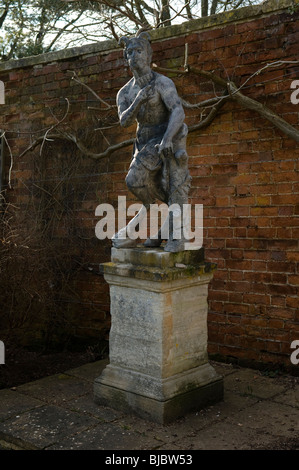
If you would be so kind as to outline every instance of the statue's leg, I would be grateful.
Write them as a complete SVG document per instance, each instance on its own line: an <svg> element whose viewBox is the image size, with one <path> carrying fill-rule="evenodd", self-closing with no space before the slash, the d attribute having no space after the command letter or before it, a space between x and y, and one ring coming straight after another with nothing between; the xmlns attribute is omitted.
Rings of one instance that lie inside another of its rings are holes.
<svg viewBox="0 0 299 470"><path fill-rule="evenodd" d="M166 232L165 227L166 229L169 225L169 215L168 215L160 228L155 236L151 238L149 236L147 239L144 244L144 246L149 248L158 247L162 244L163 240L163 238L162 234Z"/></svg>
<svg viewBox="0 0 299 470"><path fill-rule="evenodd" d="M188 203L188 195L190 187L190 182L191 178L189 174L188 165L188 157L186 152L184 149L180 149L169 159L170 188L168 204L170 206L175 204L179 212L179 216L178 219L173 211L169 211L169 238L164 248L165 251L172 252L185 251L185 244L187 241L184 236L184 221L183 216L184 214L183 205Z"/></svg>
<svg viewBox="0 0 299 470"><path fill-rule="evenodd" d="M124 227L112 237L113 246L117 248L123 248L134 247L140 242L136 239L131 239L128 235L131 226L132 227L136 228L137 224L142 222L150 206L153 201L153 197L151 193L150 188L146 183L148 179L148 170L142 166L136 159L131 165L126 178L126 183L129 190L143 203L143 207L139 211L134 218L130 220L126 227Z"/></svg>
<svg viewBox="0 0 299 470"><path fill-rule="evenodd" d="M155 173L143 165L140 161L136 160L131 166L128 173L126 177L126 184L129 190L142 202L144 206L148 206L154 203L156 199L162 197L162 191L159 192L156 182L156 173Z"/></svg>
<svg viewBox="0 0 299 470"><path fill-rule="evenodd" d="M165 182L163 179L163 173L161 167L158 172L151 174L151 178L152 184L151 182L152 194L154 195L155 199L167 204L168 200L168 195L165 189ZM148 237L143 246L150 248L159 247L164 239L163 234L168 232L167 228L169 224L169 217L168 215L160 228L156 234L152 237Z"/></svg>

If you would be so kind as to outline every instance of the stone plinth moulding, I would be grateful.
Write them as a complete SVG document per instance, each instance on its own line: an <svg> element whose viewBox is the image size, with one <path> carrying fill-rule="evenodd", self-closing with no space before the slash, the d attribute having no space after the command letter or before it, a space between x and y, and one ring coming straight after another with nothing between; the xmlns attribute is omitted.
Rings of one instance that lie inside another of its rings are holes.
<svg viewBox="0 0 299 470"><path fill-rule="evenodd" d="M169 253L160 248L150 249L139 248L125 249L112 249L111 262L101 264L101 270L110 287L111 309L111 327L109 343L109 364L94 382L95 403L138 415L143 418L164 424L181 416L192 410L198 410L223 398L223 380L209 363L207 351L207 305L208 285L217 266L210 263L204 263L204 250Z"/></svg>

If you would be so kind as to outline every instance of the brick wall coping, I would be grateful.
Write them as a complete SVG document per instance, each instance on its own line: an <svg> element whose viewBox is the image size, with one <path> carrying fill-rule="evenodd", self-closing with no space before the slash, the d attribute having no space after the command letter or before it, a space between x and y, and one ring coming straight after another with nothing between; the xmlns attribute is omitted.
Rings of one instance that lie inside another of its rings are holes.
<svg viewBox="0 0 299 470"><path fill-rule="evenodd" d="M220 27L227 23L247 21L251 18L258 17L274 12L294 8L294 5L299 5L298 0L266 0L260 4L242 8L217 14L207 17L185 22L181 24L155 30L151 32L152 41L159 41L174 37L181 36L196 31ZM115 40L107 40L78 47L68 48L66 49L28 57L6 61L0 64L0 72L33 66L56 62L62 60L80 56L86 56L110 52L119 48Z"/></svg>

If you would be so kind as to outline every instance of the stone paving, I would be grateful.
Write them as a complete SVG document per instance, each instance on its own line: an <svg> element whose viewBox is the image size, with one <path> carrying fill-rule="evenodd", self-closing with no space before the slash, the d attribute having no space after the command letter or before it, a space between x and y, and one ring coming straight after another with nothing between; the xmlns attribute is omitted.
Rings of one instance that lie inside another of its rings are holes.
<svg viewBox="0 0 299 470"><path fill-rule="evenodd" d="M0 390L0 449L23 450L155 450L163 451L196 450L239 450L276 449L299 450L299 378L287 375L265 376L259 371L216 362L211 363L224 378L224 401L197 412L190 413L168 425L156 424L119 411L96 405L93 399L93 382L106 365L107 361L98 361L62 373L9 389Z"/></svg>

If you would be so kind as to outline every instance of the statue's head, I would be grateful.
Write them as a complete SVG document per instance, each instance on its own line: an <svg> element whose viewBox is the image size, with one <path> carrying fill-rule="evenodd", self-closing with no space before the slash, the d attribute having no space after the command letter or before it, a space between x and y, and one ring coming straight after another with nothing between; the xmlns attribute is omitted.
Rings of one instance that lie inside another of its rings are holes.
<svg viewBox="0 0 299 470"><path fill-rule="evenodd" d="M152 58L152 50L150 42L150 36L147 32L143 31L132 38L124 37L119 38L119 43L124 49L124 58L130 63L130 51L134 49L142 49L145 55L147 64L150 65Z"/></svg>

